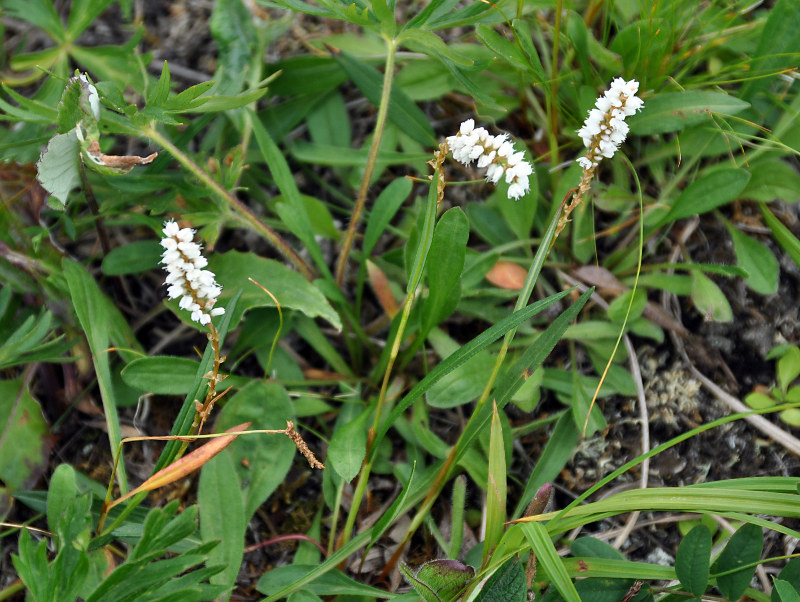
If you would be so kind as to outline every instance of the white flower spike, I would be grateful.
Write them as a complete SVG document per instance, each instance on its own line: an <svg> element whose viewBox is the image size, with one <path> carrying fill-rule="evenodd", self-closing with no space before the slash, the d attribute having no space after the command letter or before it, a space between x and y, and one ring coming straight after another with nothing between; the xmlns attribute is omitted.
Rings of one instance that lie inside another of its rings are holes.
<svg viewBox="0 0 800 602"><path fill-rule="evenodd" d="M523 159L525 153L516 151L507 134L492 136L482 127L476 128L472 118L461 124L458 134L446 138L447 144L455 160L467 166L476 160L478 168L487 168L486 180L495 185L503 177L509 185L508 197L517 201L529 191L529 177L533 172L532 166Z"/></svg>
<svg viewBox="0 0 800 602"><path fill-rule="evenodd" d="M587 155L576 160L584 170L589 170L597 166L603 158L611 158L627 136L630 127L625 123L625 118L632 115L642 108L644 103L636 94L640 84L635 80L626 81L621 78L616 78L612 82L609 90L597 99L595 108L591 109L583 126L577 132L582 139L585 147L589 149Z"/></svg>
<svg viewBox="0 0 800 602"><path fill-rule="evenodd" d="M203 269L209 262L202 256L200 246L193 241L195 230L188 228L180 228L173 219L165 222L162 232L165 236L160 243L164 250L161 261L168 274L165 282L168 286L167 294L170 299L181 297L179 304L180 308L191 312L191 319L205 326L209 324L212 318L225 313L224 308L213 308L222 289L216 282L214 273Z"/></svg>

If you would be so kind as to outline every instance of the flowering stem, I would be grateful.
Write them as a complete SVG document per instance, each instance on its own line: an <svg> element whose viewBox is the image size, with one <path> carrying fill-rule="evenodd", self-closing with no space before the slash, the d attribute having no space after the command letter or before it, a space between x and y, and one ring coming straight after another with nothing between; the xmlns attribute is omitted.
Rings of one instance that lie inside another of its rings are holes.
<svg viewBox="0 0 800 602"><path fill-rule="evenodd" d="M341 288L347 262L364 207L370 183L379 151L387 116L393 80L394 64L397 47L397 39L387 39L387 53L383 83L374 132L367 158L364 172L349 225L345 235L337 262L335 277L336 284Z"/></svg>
<svg viewBox="0 0 800 602"><path fill-rule="evenodd" d="M143 133L170 153L181 164L228 204L230 208L237 213L243 223L263 236L269 242L288 260L293 264L303 276L309 280L314 279L314 271L308 264L280 235L265 224L244 204L211 177L187 155L175 146L152 125L144 128Z"/></svg>
<svg viewBox="0 0 800 602"><path fill-rule="evenodd" d="M583 197L590 188L592 179L596 170L596 164L584 169L581 180L578 186L566 207L561 211L556 232L551 244L554 244L557 237L566 226L569 221L569 217L574 210L583 202Z"/></svg>

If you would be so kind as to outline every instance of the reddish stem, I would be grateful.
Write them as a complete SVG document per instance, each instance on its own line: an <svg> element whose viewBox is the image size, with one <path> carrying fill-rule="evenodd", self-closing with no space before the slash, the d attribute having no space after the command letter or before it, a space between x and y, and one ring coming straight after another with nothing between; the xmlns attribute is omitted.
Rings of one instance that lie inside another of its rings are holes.
<svg viewBox="0 0 800 602"><path fill-rule="evenodd" d="M306 541L313 544L321 551L323 555L327 557L327 552L321 544L309 536L302 534L286 534L288 535L283 535L249 546L244 549L244 553L248 553L267 546L285 541L296 540Z"/></svg>

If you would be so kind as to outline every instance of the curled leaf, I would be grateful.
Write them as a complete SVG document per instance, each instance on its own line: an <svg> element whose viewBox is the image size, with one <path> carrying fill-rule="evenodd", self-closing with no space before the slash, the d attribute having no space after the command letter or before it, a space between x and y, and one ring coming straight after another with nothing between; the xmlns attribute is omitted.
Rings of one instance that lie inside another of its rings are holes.
<svg viewBox="0 0 800 602"><path fill-rule="evenodd" d="M84 157L90 160L86 163L91 166L98 166L102 168L106 168L115 174L124 174L130 172L136 165L145 165L153 162L159 153L153 153L145 157L133 155L125 155L123 156L103 154L97 140L92 140L85 149ZM101 168L101 173L106 173Z"/></svg>
<svg viewBox="0 0 800 602"><path fill-rule="evenodd" d="M239 434L218 436L169 465L154 474L139 486L124 496L114 501L113 506L132 496L144 491L151 491L167 485L183 478L200 468L234 441ZM228 433L238 433L248 428L253 423L248 422L232 427L224 432Z"/></svg>

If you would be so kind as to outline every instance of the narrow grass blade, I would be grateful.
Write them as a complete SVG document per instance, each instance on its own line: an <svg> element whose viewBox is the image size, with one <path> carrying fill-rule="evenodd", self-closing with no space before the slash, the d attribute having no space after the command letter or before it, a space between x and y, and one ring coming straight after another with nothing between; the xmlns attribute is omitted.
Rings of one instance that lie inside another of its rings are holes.
<svg viewBox="0 0 800 602"><path fill-rule="evenodd" d="M507 493L505 448L504 450L502 427L496 402L493 407L490 437L488 465L488 479L486 487L486 527L483 545L483 559L482 564L484 567L491 553L501 538L503 533L506 514L506 499Z"/></svg>
<svg viewBox="0 0 800 602"><path fill-rule="evenodd" d="M537 561L547 573L553 585L567 602L582 602L580 597L561 558L559 557L545 526L538 523L528 523L523 526L523 531L532 549L532 553L536 554ZM528 528L535 524L535 528Z"/></svg>

